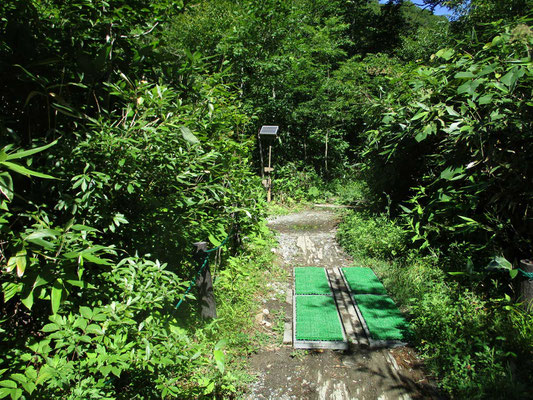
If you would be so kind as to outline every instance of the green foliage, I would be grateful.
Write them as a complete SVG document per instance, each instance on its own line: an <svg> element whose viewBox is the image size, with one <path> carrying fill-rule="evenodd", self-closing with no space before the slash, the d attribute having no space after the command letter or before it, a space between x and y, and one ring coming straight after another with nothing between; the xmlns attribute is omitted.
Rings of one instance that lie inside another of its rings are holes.
<svg viewBox="0 0 533 400"><path fill-rule="evenodd" d="M370 194L367 186L363 180L350 178L341 178L334 180L327 185L328 190L334 197L336 203L346 205L357 206L363 206L368 203Z"/></svg>
<svg viewBox="0 0 533 400"><path fill-rule="evenodd" d="M284 204L291 205L298 202L315 201L323 195L324 186L323 182L313 168L307 167L302 167L297 163L290 163L275 169L272 175L273 191L273 198L278 202Z"/></svg>
<svg viewBox="0 0 533 400"><path fill-rule="evenodd" d="M392 92L378 105L385 113L375 130L368 131L366 171L372 170L372 176L380 175L381 179L370 182L377 193L386 192L391 196L394 205L405 202L402 206L413 235L412 239L423 247L437 243L445 245L451 241L470 242L469 251L482 255L486 252L495 252L497 248L506 248L511 258L531 250L531 217L527 210L531 208L532 190L531 183L522 172L532 166L529 135L531 74L526 52L532 37L527 27L498 27L499 33L490 43L480 47L475 55L465 54L449 49L436 52L434 66L420 68L407 76L401 78L404 82L410 78L409 85L399 83L398 90Z"/></svg>
<svg viewBox="0 0 533 400"><path fill-rule="evenodd" d="M406 250L406 235L402 228L388 219L385 215L364 217L361 213L351 211L345 214L342 225L339 228L337 235L339 242L352 254L358 257L373 257L383 259L390 259L401 256Z"/></svg>
<svg viewBox="0 0 533 400"><path fill-rule="evenodd" d="M532 395L527 384L532 366L530 361L533 337L530 328L532 316L510 302L510 298L487 300L481 296L461 287L455 282L450 282L434 258L421 259L416 257L411 257L404 263L373 263L372 266L397 299L408 308L412 316L411 324L416 337L416 344L426 361L426 365L439 377L440 386L457 398L471 397L476 398L524 398Z"/></svg>
<svg viewBox="0 0 533 400"><path fill-rule="evenodd" d="M1 145L0 160L1 211L0 216L2 342L0 398L181 398L224 397L239 390L238 369L230 355L243 355L251 345L230 352L220 336L230 337L251 324L250 311L254 304L233 293L224 300L225 284L217 292L224 323L197 320L193 291L178 314L175 309L198 266L192 255L192 242L209 239L213 244L232 231L232 240L217 254L219 276L238 277L235 265L240 265L241 275L254 278L239 280L239 293L251 293L260 287L257 276L270 260L266 255L250 262L251 254L264 253L267 243L257 225L263 214L260 181L251 171L250 162L253 140L241 134L250 117L242 112L237 89L229 82L228 71L208 72L205 59L198 53L185 52L177 61L158 47L160 29L169 16L182 6L175 2L113 1L103 6L97 2L20 2L1 5L1 69L8 72L0 80L5 97L0 108ZM238 252L240 235L253 237L248 256Z"/></svg>
<svg viewBox="0 0 533 400"><path fill-rule="evenodd" d="M533 335L531 328L531 315L512 303L509 297L488 299L463 287L450 279L450 275L443 272L442 261L435 256L420 257L413 252L401 258L390 257L388 262L383 261L383 254L397 244L394 236L387 235L383 226L392 226L385 218L373 219L369 224L368 219L356 214L348 214L339 227L339 239L343 245L356 259L357 265L372 267L389 292L411 315L410 322L414 335L414 343L424 358L426 366L439 380L440 387L455 398L471 397L480 399L490 397L501 398L508 397L518 399L528 397L531 393L527 384L531 367L531 354ZM376 242L376 237L380 238L380 246L384 249L379 253L372 253L367 244Z"/></svg>

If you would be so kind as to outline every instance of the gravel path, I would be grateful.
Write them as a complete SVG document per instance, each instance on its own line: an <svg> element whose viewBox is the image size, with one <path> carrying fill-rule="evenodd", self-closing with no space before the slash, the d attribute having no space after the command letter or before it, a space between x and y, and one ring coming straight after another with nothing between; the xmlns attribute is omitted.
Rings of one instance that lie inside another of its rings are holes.
<svg viewBox="0 0 533 400"><path fill-rule="evenodd" d="M267 345L250 358L251 373L257 376L244 398L248 400L262 399L275 400L303 399L310 400L338 400L359 399L364 400L429 399L438 398L434 389L424 374L413 350L407 347L391 349L369 349L363 340L351 346L349 351L322 350L310 351L294 350L291 344L281 344L281 338L277 343ZM279 246L276 250L280 263L287 272L287 276L292 276L292 269L296 266L320 266L330 269L352 265L352 259L336 244L335 233L338 219L333 209L315 209L269 219L269 225L277 234ZM257 315L255 320L267 334L276 335L269 327L268 316L283 310L289 323L292 317L290 304L276 299L290 297L292 281L285 285L270 284L277 295L264 298L265 312Z"/></svg>

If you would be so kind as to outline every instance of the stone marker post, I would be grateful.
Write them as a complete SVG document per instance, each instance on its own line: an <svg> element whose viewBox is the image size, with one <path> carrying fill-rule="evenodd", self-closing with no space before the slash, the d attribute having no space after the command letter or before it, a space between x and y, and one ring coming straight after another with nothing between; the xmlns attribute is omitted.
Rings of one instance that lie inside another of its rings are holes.
<svg viewBox="0 0 533 400"><path fill-rule="evenodd" d="M198 298L198 303L200 307L200 316L204 319L217 318L216 305L213 287L212 275L211 275L209 263L207 263L197 281L197 286L199 291ZM196 246L195 258L199 263L203 263L207 254L207 242L197 242L193 244Z"/></svg>

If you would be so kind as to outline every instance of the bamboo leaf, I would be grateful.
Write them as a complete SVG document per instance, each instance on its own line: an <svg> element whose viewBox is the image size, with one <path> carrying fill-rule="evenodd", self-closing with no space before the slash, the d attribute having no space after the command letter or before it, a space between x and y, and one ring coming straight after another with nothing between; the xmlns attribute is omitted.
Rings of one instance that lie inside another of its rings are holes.
<svg viewBox="0 0 533 400"><path fill-rule="evenodd" d="M58 140L56 140L44 146L43 146L28 150L20 151L13 153L7 154L7 156L6 160L10 160L23 158L43 151L57 144Z"/></svg>
<svg viewBox="0 0 533 400"><path fill-rule="evenodd" d="M36 171L30 170L18 164L17 164L10 162L6 161L2 163L0 163L15 172L29 177L33 176L46 179L58 179L54 177L46 174L44 174Z"/></svg>

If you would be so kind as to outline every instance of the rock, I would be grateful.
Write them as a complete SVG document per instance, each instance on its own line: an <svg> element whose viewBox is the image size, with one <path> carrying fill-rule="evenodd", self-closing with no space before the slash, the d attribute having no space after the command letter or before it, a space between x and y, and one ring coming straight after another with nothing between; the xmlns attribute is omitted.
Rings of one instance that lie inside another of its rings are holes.
<svg viewBox="0 0 533 400"><path fill-rule="evenodd" d="M263 313L260 313L256 315L255 318L256 323L260 324L263 323L263 319L264 315Z"/></svg>
<svg viewBox="0 0 533 400"><path fill-rule="evenodd" d="M265 309L262 310L262 313L265 315L269 315L269 310L265 308Z"/></svg>

